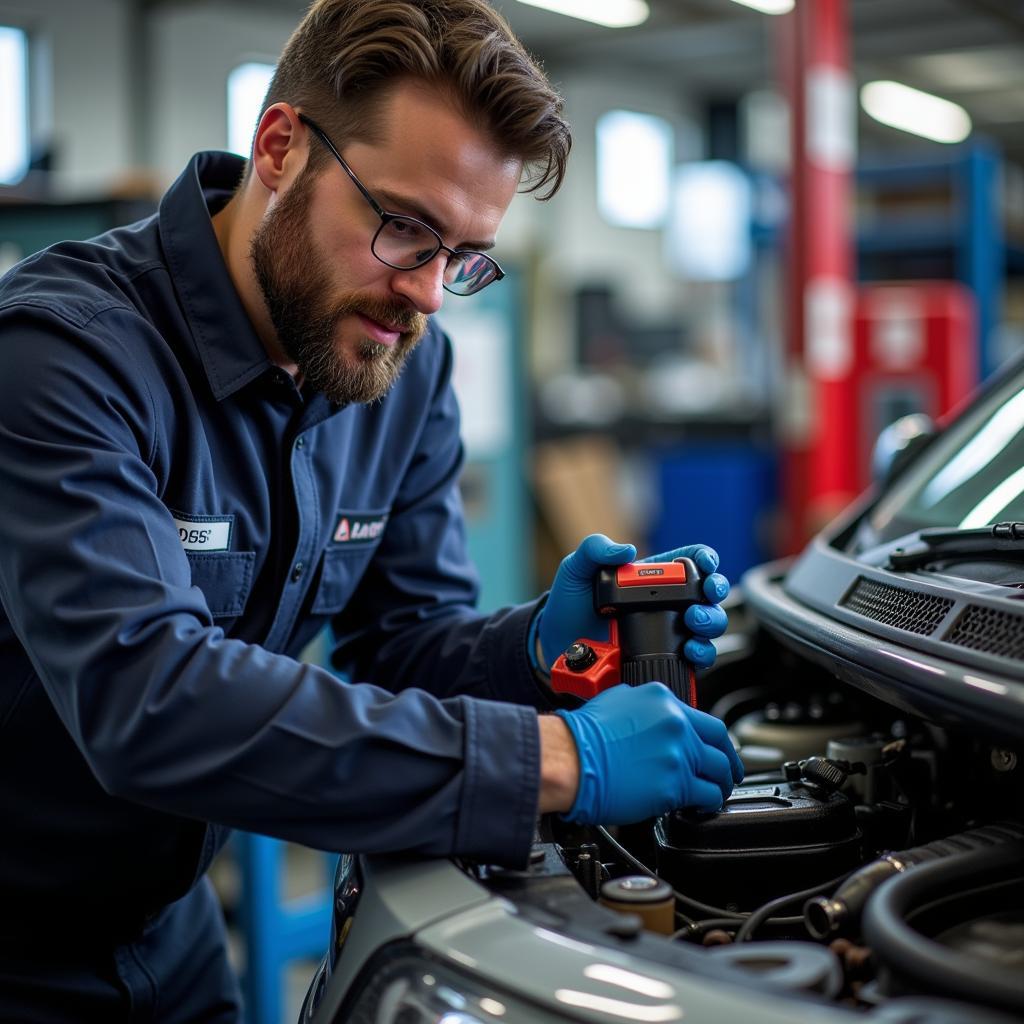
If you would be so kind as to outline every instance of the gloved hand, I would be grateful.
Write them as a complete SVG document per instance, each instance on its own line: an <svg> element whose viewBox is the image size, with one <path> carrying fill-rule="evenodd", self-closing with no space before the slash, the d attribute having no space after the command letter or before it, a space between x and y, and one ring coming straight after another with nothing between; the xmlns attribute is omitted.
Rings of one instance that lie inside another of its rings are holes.
<svg viewBox="0 0 1024 1024"><path fill-rule="evenodd" d="M593 580L601 567L623 565L636 560L636 548L631 544L618 544L601 534L592 534L585 538L577 549L563 559L555 576L547 602L541 611L538 632L543 663L540 667L547 672L565 649L579 638L606 640L608 636L608 620L598 615L593 608ZM703 588L709 604L691 605L684 614L685 627L694 635L685 642L683 656L697 667L709 667L714 661L716 652L709 639L725 633L728 617L718 604L730 592L727 578L716 572L719 562L717 552L705 545L690 545L641 560L645 562L671 561L679 557L691 557L704 577Z"/></svg>
<svg viewBox="0 0 1024 1024"><path fill-rule="evenodd" d="M574 804L565 817L581 824L628 824L685 806L708 812L718 810L743 776L743 766L721 721L681 702L661 683L654 682L635 687L620 684L604 691L576 710L555 712L565 721L574 738L580 762L580 782Z"/></svg>

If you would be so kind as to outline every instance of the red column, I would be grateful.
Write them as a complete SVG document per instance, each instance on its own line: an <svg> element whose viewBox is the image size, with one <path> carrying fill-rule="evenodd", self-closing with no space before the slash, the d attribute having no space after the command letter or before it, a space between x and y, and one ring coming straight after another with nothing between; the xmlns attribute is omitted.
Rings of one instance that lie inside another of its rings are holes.
<svg viewBox="0 0 1024 1024"><path fill-rule="evenodd" d="M784 545L792 551L840 510L856 492L857 451L850 427L854 411L852 316L853 312L853 253L850 228L851 175L855 157L855 98L847 45L846 0L814 0L797 4L793 12L780 18L779 48L781 77L791 110L790 218L787 257L787 349L789 388L783 408L783 488L788 535Z"/></svg>

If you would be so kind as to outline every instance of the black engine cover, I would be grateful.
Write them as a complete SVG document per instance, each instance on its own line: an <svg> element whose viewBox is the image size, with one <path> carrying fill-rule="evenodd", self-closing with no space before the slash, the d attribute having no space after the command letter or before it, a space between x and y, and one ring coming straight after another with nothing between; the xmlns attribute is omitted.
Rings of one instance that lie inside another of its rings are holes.
<svg viewBox="0 0 1024 1024"><path fill-rule="evenodd" d="M680 810L660 817L654 826L658 874L678 890L695 899L730 909L751 910L775 897L808 888L854 869L862 862L861 837L851 800L839 792L828 793L801 783L778 782L738 786L720 811L709 816Z"/></svg>

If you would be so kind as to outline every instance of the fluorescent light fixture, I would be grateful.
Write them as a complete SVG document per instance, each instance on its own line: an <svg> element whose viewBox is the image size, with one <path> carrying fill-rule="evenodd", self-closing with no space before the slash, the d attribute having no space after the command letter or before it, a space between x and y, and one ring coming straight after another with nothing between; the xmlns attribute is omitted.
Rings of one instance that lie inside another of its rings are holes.
<svg viewBox="0 0 1024 1024"><path fill-rule="evenodd" d="M604 219L614 226L655 229L664 224L669 209L670 183L674 145L672 125L666 120L653 115L620 110L604 113L597 121L597 173L598 207Z"/></svg>
<svg viewBox="0 0 1024 1024"><path fill-rule="evenodd" d="M788 13L795 7L795 0L734 0L734 2L741 4L765 14L774 15L779 15Z"/></svg>
<svg viewBox="0 0 1024 1024"><path fill-rule="evenodd" d="M966 110L952 102L894 81L867 82L861 89L860 95L862 108L872 117L883 124L943 143L958 143L970 134L972 123Z"/></svg>
<svg viewBox="0 0 1024 1024"><path fill-rule="evenodd" d="M0 26L0 123L3 127L4 144L0 149L0 184L16 184L27 172L29 160L27 79L27 38L24 32L17 28Z"/></svg>
<svg viewBox="0 0 1024 1024"><path fill-rule="evenodd" d="M736 280L746 272L751 260L750 226L752 213L752 191L749 179L735 164L718 160L683 164L676 169L669 216L664 238L667 263L685 280L716 281Z"/></svg>
<svg viewBox="0 0 1024 1024"><path fill-rule="evenodd" d="M648 19L650 11L646 0L518 0L522 3L608 27L621 28L639 25Z"/></svg>

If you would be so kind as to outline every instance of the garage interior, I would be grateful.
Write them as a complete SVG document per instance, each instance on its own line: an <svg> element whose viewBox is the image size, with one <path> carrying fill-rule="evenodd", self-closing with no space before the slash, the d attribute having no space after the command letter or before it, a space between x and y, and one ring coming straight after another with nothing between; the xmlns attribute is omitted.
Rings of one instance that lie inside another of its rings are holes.
<svg viewBox="0 0 1024 1024"><path fill-rule="evenodd" d="M794 552L872 483L871 455L879 431L900 417L921 412L940 422L1024 349L1024 2L1017 0L802 0L776 16L732 0L651 0L643 23L615 29L514 0L493 0L565 97L574 143L567 185L549 204L518 196L499 235L496 253L508 275L502 290L443 308L438 318L453 339L467 460L461 485L484 611L523 601L547 587L562 556L591 531L635 540L643 556L695 538L715 546L729 579ZM0 42L12 129L0 172L0 272L60 238L85 238L149 214L194 151L247 147L274 59L306 7L294 0L0 0ZM234 954L245 981L250 1024L293 1022L327 938L333 858L263 837L238 835L213 870L235 938ZM936 141L878 120L896 113L897 98L869 87L894 82L956 105L963 130L954 141ZM305 657L325 663L330 640L312 643ZM710 490L714 508L690 497Z"/></svg>

